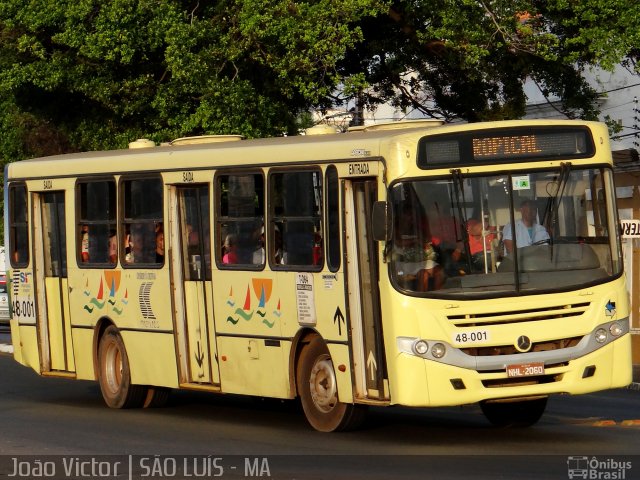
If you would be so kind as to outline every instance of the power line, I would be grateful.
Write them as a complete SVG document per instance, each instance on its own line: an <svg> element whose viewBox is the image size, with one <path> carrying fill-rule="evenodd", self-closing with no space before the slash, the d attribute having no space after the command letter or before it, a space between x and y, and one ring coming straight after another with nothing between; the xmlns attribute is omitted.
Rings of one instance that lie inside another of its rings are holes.
<svg viewBox="0 0 640 480"><path fill-rule="evenodd" d="M636 83L636 84L620 87L613 89L600 92L598 93L603 94L604 94L622 90L635 87L638 86L640 86L640 83Z"/></svg>

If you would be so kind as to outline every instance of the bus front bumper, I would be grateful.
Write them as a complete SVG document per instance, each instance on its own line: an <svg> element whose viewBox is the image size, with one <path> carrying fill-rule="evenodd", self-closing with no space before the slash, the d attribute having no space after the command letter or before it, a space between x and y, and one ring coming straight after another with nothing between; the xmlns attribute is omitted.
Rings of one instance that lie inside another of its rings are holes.
<svg viewBox="0 0 640 480"><path fill-rule="evenodd" d="M392 385L392 403L410 406L448 406L474 403L483 400L521 398L561 393L580 394L627 386L632 380L631 339L627 322L620 322L627 325L617 337L610 336L603 344L596 340L602 329L609 328L611 322L599 326L586 336L574 347L549 351L485 357L472 357L449 345L445 346L446 353L441 359L430 359L427 354L421 355L415 345L418 340L405 337L397 338L400 351L397 364L399 380ZM443 342L426 341L432 345Z"/></svg>

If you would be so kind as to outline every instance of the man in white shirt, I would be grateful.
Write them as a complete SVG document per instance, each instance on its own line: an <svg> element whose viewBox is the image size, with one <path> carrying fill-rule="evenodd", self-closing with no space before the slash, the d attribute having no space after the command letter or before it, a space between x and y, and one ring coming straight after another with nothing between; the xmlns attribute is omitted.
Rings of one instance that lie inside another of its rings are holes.
<svg viewBox="0 0 640 480"><path fill-rule="evenodd" d="M544 241L549 239L549 234L543 226L537 223L537 208L534 201L527 199L520 204L521 219L515 222L516 240L517 247L520 248ZM513 241L511 224L507 223L504 227L503 232L503 240L507 254L513 252Z"/></svg>

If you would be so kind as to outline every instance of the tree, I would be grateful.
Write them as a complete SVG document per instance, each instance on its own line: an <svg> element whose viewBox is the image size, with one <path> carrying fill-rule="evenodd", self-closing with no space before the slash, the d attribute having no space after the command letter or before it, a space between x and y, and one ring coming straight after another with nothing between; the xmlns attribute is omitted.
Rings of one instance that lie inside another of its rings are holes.
<svg viewBox="0 0 640 480"><path fill-rule="evenodd" d="M378 0L322 0L306 2L254 0L231 0L214 2L133 0L1 0L0 5L0 103L4 106L0 119L2 133L11 132L0 147L4 160L68 151L124 147L127 142L142 136L162 141L185 135L234 133L252 137L297 132L296 117L314 105L322 105L338 83L335 63L362 38L357 20L380 9Z"/></svg>
<svg viewBox="0 0 640 480"><path fill-rule="evenodd" d="M392 2L386 15L364 18L361 24L365 40L350 51L340 65L342 75L359 77L364 88L359 93L361 101L372 108L381 103L390 102L398 107L416 109L428 116L473 121L518 118L524 114L526 100L523 90L524 81L531 79L547 97L558 97L561 101L561 111L570 118L597 118L596 91L585 81L584 71L592 66L610 69L629 56L637 59L637 49L640 33L640 18L635 0L435 0L427 2L397 0Z"/></svg>
<svg viewBox="0 0 640 480"><path fill-rule="evenodd" d="M640 19L632 0L342 0L220 0L206 3L195 0L0 0L0 153L5 161L60 152L123 147L134 138L147 137L161 142L184 135L237 133L250 137L297 133L302 113L312 108L321 109L356 98L371 109L384 102L418 110L429 116L472 121L517 118L525 113L524 81L532 78L546 95L560 97L563 111L570 117L595 118L595 91L584 81L583 71L594 64L608 69L626 57L637 59Z"/></svg>

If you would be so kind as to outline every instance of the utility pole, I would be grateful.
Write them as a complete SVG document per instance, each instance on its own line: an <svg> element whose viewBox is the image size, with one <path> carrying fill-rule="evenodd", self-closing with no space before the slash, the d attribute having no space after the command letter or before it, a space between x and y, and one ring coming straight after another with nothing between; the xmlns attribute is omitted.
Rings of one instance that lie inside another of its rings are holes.
<svg viewBox="0 0 640 480"><path fill-rule="evenodd" d="M638 103L638 97L634 96L633 100L634 106L633 110L634 116L634 122L633 126L634 130L634 139L633 143L636 148L640 146L640 130L639 126L640 122L640 111Z"/></svg>
<svg viewBox="0 0 640 480"><path fill-rule="evenodd" d="M352 114L352 118L350 122L349 121L349 126L364 126L364 112L362 106L362 99L359 93L355 98L355 105L350 111Z"/></svg>

